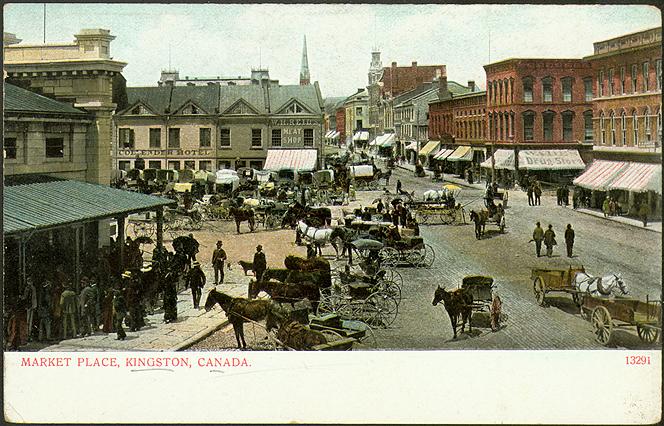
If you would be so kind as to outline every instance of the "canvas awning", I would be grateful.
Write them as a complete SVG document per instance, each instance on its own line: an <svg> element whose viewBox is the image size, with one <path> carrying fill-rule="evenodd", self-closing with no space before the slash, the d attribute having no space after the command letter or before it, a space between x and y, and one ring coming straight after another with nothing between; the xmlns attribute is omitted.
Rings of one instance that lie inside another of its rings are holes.
<svg viewBox="0 0 664 426"><path fill-rule="evenodd" d="M369 137L369 132L367 131L357 131L353 136L353 141L368 141Z"/></svg>
<svg viewBox="0 0 664 426"><path fill-rule="evenodd" d="M357 165L349 167L351 177L370 177L374 176L374 173L373 166L369 165Z"/></svg>
<svg viewBox="0 0 664 426"><path fill-rule="evenodd" d="M447 157L447 161L453 161L451 162L460 161L472 161L473 156L473 152L470 146L460 146L455 149L455 151Z"/></svg>
<svg viewBox="0 0 664 426"><path fill-rule="evenodd" d="M383 148L393 147L395 142L396 137L395 134L392 133L388 134L382 135L385 136L379 146Z"/></svg>
<svg viewBox="0 0 664 426"><path fill-rule="evenodd" d="M329 138L334 134L334 130L329 130L324 136L324 138Z"/></svg>
<svg viewBox="0 0 664 426"><path fill-rule="evenodd" d="M386 135L380 135L378 136L377 136L372 140L369 142L369 146L380 146L380 142L381 144L383 140L385 136Z"/></svg>
<svg viewBox="0 0 664 426"><path fill-rule="evenodd" d="M437 160L445 160L448 156L454 152L454 150L450 149L443 149L434 155L434 159Z"/></svg>
<svg viewBox="0 0 664 426"><path fill-rule="evenodd" d="M519 169L530 170L581 170L585 168L585 164L581 158L578 151L571 149L543 149L539 150L519 150Z"/></svg>
<svg viewBox="0 0 664 426"><path fill-rule="evenodd" d="M405 148L405 150L413 150L413 151L417 150L417 142L415 141L411 141Z"/></svg>
<svg viewBox="0 0 664 426"><path fill-rule="evenodd" d="M430 141L420 150L419 155L422 156L427 156L436 151L437 151L440 145L440 141Z"/></svg>
<svg viewBox="0 0 664 426"><path fill-rule="evenodd" d="M653 164L630 162L626 167L622 168L616 178L611 181L608 185L608 189L616 189L639 193L644 192L653 191L661 195L662 175L662 166L659 164Z"/></svg>
<svg viewBox="0 0 664 426"><path fill-rule="evenodd" d="M607 190L609 182L619 175L621 171L627 167L627 162L616 161L594 160L582 174L573 181L574 185L593 190Z"/></svg>
<svg viewBox="0 0 664 426"><path fill-rule="evenodd" d="M495 159L494 166L495 169L501 169L514 170L514 150L499 149L494 152L493 158ZM490 157L480 164L480 167L487 168L492 168L492 161L491 157Z"/></svg>
<svg viewBox="0 0 664 426"><path fill-rule="evenodd" d="M317 151L314 149L268 149L267 156L264 167L265 170L276 171L284 170L303 171L310 171L315 170L317 158Z"/></svg>

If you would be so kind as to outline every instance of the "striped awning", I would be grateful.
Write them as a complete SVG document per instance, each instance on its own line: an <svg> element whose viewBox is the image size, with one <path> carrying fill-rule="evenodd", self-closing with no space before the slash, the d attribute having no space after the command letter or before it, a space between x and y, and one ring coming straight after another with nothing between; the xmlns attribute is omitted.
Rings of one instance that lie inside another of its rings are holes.
<svg viewBox="0 0 664 426"><path fill-rule="evenodd" d="M493 156L494 160L493 168L497 169L514 170L514 151L505 149L499 149L494 152ZM480 164L480 167L487 168L492 168L492 158L490 157Z"/></svg>
<svg viewBox="0 0 664 426"><path fill-rule="evenodd" d="M451 149L443 149L434 155L434 159L437 160L444 160L455 151Z"/></svg>
<svg viewBox="0 0 664 426"><path fill-rule="evenodd" d="M264 167L265 170L276 171L284 170L303 171L312 171L316 168L317 154L317 150L313 149L268 149L267 156Z"/></svg>
<svg viewBox="0 0 664 426"><path fill-rule="evenodd" d="M458 146L452 154L447 157L447 161L453 161L451 162L460 161L472 161L473 156L473 152L471 146Z"/></svg>
<svg viewBox="0 0 664 426"><path fill-rule="evenodd" d="M662 176L662 166L659 164L653 164L630 162L627 166L621 170L618 176L609 183L608 189L616 189L634 192L643 192L652 191L661 194Z"/></svg>
<svg viewBox="0 0 664 426"><path fill-rule="evenodd" d="M419 155L422 156L427 156L433 152L434 152L439 149L437 148L441 145L439 141L430 141L420 150Z"/></svg>
<svg viewBox="0 0 664 426"><path fill-rule="evenodd" d="M605 190L608 188L608 184L615 178L626 168L628 163L624 162L616 161L594 160L582 174L573 181L574 185L593 190Z"/></svg>

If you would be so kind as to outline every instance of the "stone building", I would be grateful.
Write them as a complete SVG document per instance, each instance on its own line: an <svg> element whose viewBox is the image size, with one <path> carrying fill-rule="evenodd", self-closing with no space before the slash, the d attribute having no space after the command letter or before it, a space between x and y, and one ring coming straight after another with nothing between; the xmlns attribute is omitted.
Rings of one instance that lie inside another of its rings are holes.
<svg viewBox="0 0 664 426"><path fill-rule="evenodd" d="M353 141L360 147L365 145L368 141L368 133L365 137L360 133L367 130L369 125L368 120L368 94L366 89L359 89L356 93L350 96L344 101L343 106L345 110L344 119L345 117L345 135L348 136L353 135Z"/></svg>
<svg viewBox="0 0 664 426"><path fill-rule="evenodd" d="M114 167L127 170L134 167L137 158L144 160L147 167L154 168L209 170L246 167L261 169L265 163L269 149L314 148L320 153L323 132L323 103L318 84L282 86L264 83L260 85L247 85L225 86L217 85L193 87L171 86L127 88L129 106L115 115L114 122L116 129L116 140L113 157Z"/></svg>
<svg viewBox="0 0 664 426"><path fill-rule="evenodd" d="M279 85L279 80L270 79L269 74L269 70L265 68L252 68L250 77L237 76L195 77L186 76L182 79L178 70L170 69L161 71L161 76L157 83L160 86L164 85L187 86L229 85L243 85L260 84L262 80L267 80L271 84Z"/></svg>

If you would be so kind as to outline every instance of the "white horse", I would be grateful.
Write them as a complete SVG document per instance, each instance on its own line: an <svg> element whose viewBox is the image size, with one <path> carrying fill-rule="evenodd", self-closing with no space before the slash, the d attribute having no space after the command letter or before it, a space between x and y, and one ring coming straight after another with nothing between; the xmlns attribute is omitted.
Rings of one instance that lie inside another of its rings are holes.
<svg viewBox="0 0 664 426"><path fill-rule="evenodd" d="M448 191L445 189L441 190L428 190L423 193L423 201L433 201L435 202L443 200L447 198L448 196Z"/></svg>
<svg viewBox="0 0 664 426"><path fill-rule="evenodd" d="M322 255L322 251L321 247L329 243L332 245L335 250L337 259L339 255L338 246L336 242L337 239L343 239L343 228L339 227L335 228L316 228L308 225L302 221L298 221L297 229L305 240L315 245L320 255Z"/></svg>
<svg viewBox="0 0 664 426"><path fill-rule="evenodd" d="M600 277L594 277L584 272L577 272L574 282L577 289L582 292L586 292L592 295L601 295L605 296L616 295L627 295L629 292L627 285L623 280L621 273Z"/></svg>

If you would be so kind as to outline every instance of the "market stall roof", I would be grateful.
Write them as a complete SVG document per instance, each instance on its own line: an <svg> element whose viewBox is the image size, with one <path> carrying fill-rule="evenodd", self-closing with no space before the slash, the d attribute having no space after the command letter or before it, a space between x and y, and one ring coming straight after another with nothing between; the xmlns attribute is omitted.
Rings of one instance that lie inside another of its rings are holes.
<svg viewBox="0 0 664 426"><path fill-rule="evenodd" d="M430 141L420 150L419 155L422 156L427 156L436 151L437 151L440 145L440 141Z"/></svg>
<svg viewBox="0 0 664 426"><path fill-rule="evenodd" d="M17 233L51 228L148 210L161 206L176 204L174 200L89 183L65 180L10 186L4 187L3 202L3 231L5 235Z"/></svg>
<svg viewBox="0 0 664 426"><path fill-rule="evenodd" d="M454 152L454 150L450 149L443 149L434 155L434 159L437 160L445 160L448 156Z"/></svg>
<svg viewBox="0 0 664 426"><path fill-rule="evenodd" d="M608 185L608 189L616 189L639 193L644 192L653 191L661 195L662 175L662 168L661 164L653 164L630 162L627 166L620 171L616 178L611 181Z"/></svg>
<svg viewBox="0 0 664 426"><path fill-rule="evenodd" d="M494 152L493 158L495 159L494 166L495 169L501 169L514 170L514 151L505 149L499 149ZM487 168L491 168L492 166L491 161L492 163L491 157L490 157L480 164L480 167Z"/></svg>
<svg viewBox="0 0 664 426"><path fill-rule="evenodd" d="M539 150L519 150L519 169L532 170L581 170L585 168L585 164L581 158L578 151L573 149L543 149Z"/></svg>
<svg viewBox="0 0 664 426"><path fill-rule="evenodd" d="M472 161L473 156L473 152L470 146L460 146L455 149L455 151L447 157L447 161L453 161L451 162L460 161Z"/></svg>
<svg viewBox="0 0 664 426"><path fill-rule="evenodd" d="M383 148L392 147L394 146L396 135L392 133L389 133L389 134L382 135L385 136L379 146Z"/></svg>
<svg viewBox="0 0 664 426"><path fill-rule="evenodd" d="M310 171L315 170L317 158L317 151L314 149L268 149L267 156L264 167L265 170L278 171L283 170L306 171Z"/></svg>
<svg viewBox="0 0 664 426"><path fill-rule="evenodd" d="M411 141L405 148L405 150L413 150L413 151L417 150L417 142L415 141Z"/></svg>
<svg viewBox="0 0 664 426"><path fill-rule="evenodd" d="M615 177L619 175L621 171L627 167L627 162L618 161L594 160L582 174L573 181L574 185L593 190L606 190L609 184Z"/></svg>
<svg viewBox="0 0 664 426"><path fill-rule="evenodd" d="M367 131L357 131L353 136L353 141L368 141L369 139L369 132Z"/></svg>

